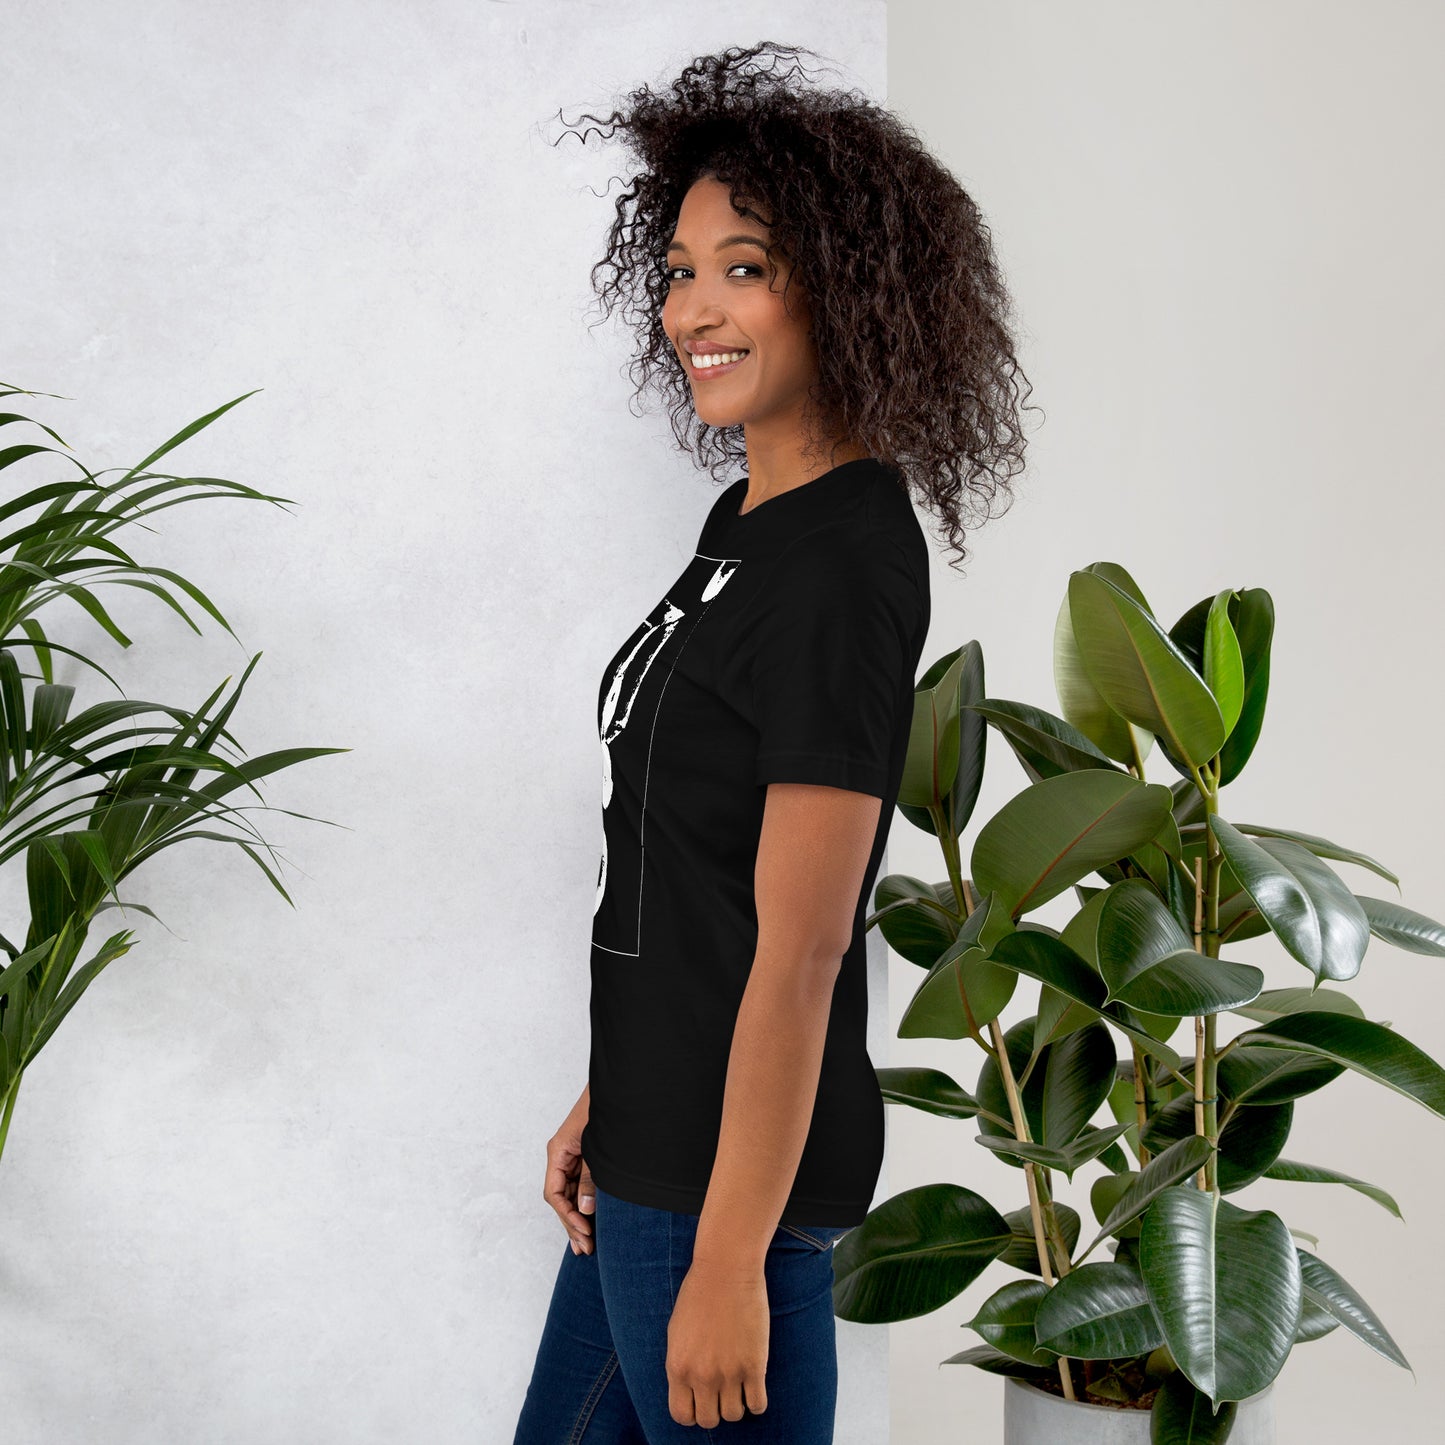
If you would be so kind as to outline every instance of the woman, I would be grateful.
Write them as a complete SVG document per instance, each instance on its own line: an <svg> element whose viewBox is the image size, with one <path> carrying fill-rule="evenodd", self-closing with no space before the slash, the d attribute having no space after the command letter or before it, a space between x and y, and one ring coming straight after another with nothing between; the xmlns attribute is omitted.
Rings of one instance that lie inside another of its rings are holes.
<svg viewBox="0 0 1445 1445"><path fill-rule="evenodd" d="M640 333L633 374L664 391L680 445L716 467L747 466L716 498L688 566L607 664L599 693L604 839L592 933L589 1084L548 1146L545 1196L569 1235L514 1445L660 1445L699 1438L811 1445L831 1441L837 1381L830 1246L869 1212L884 1146L882 1102L866 1043L865 909L898 792L929 615L928 549L907 486L941 517L961 558L962 501L993 496L1022 465L1020 373L1005 320L1009 305L975 204L899 120L855 93L816 91L768 62L797 51L769 43L697 59L662 93L642 88L603 124L623 131L643 167L616 205L599 294L609 310L626 301Z"/></svg>

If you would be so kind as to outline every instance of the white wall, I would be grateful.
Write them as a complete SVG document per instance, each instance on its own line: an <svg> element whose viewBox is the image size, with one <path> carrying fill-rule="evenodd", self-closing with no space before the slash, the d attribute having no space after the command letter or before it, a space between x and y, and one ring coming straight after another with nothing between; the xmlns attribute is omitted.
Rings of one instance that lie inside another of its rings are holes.
<svg viewBox="0 0 1445 1445"><path fill-rule="evenodd" d="M120 667L131 695L192 703L264 648L232 728L250 753L304 742L353 748L275 779L269 801L345 825L261 818L288 857L294 913L241 855L194 843L140 872L127 896L155 907L173 933L137 916L140 946L104 974L25 1077L0 1170L0 1392L7 1445L510 1440L565 1236L540 1197L544 1144L580 1091L587 1067L587 944L600 822L593 698L600 667L688 550L715 491L674 448L664 418L629 414L623 338L587 327L588 271L612 215L619 150L548 144L554 111L601 110L637 82L667 78L695 55L765 37L813 46L881 96L885 13L881 0L746 0L729 6L369 0L227 6L168 3L23 8L7 16L0 93L7 220L0 230L5 379L70 398L26 403L95 466L130 465L190 420L254 387L264 388L174 456L174 469L232 477L297 500L293 517L254 502L175 508L130 542L205 586L242 636L244 651L213 626L198 640L140 593L114 599L138 641L123 657L76 614L70 635ZM884 1436L887 1331L840 1324L842 1443ZM5 932L16 926L19 878L5 874ZM105 695L69 665L89 702Z"/></svg>
<svg viewBox="0 0 1445 1445"><path fill-rule="evenodd" d="M1069 572L1105 558L1128 566L1163 618L1224 586L1266 586L1278 616L1266 725L1248 770L1224 795L1223 816L1317 832L1382 860L1401 876L1402 894L1365 869L1340 865L1351 887L1445 917L1438 733L1444 694L1439 660L1441 489L1438 435L1445 209L1438 178L1443 119L1437 73L1445 22L1437 5L1312 3L960 3L890 0L888 101L914 123L983 207L1023 315L1025 365L1044 409L1014 509L970 537L976 554L965 579L935 563L933 630L925 662L975 636L985 649L989 694L1054 707L1050 635ZM1445 1403L1445 1324L1436 1222L1445 1172L1445 1123L1411 1100L1350 1075L1297 1106L1288 1156L1340 1168L1394 1192L1406 1222L1346 1188L1261 1182L1239 1197L1319 1236L1319 1249L1378 1311L1417 1371L1414 1380L1341 1330L1295 1352L1277 1386L1280 1441L1434 1438ZM960 1327L1006 1276L989 1271L947 1308L892 1328L893 1436L898 1445L1001 1442L1001 1381L970 1368L937 1365L978 1338ZM951 1178L1011 1209L1026 1202L1018 1178L974 1145L967 1129L895 1108L889 1114L892 1189ZM1353 990L1368 1012L1444 1059L1445 976L1439 962L1373 943ZM980 1059L973 1044L892 1040L890 1062L934 1064L972 1087ZM979 824L1027 782L1005 745L994 737ZM943 877L933 839L895 825L890 867ZM1269 987L1309 982L1267 939L1231 952L1266 968ZM892 961L893 1029L920 975ZM1088 1214L1088 1169L1062 1195ZM1174 781L1168 763L1153 761L1151 779Z"/></svg>

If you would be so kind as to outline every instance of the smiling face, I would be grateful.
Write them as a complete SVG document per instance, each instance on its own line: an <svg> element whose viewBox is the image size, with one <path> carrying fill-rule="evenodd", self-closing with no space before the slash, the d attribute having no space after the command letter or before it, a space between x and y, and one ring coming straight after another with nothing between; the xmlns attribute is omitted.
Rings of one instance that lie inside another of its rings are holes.
<svg viewBox="0 0 1445 1445"><path fill-rule="evenodd" d="M799 281L789 286L786 304L782 292L792 267L785 257L766 255L770 229L734 211L726 184L705 175L691 186L682 202L666 260L669 282L661 319L692 386L697 417L713 427L739 426L772 437L803 429L806 393L819 374L807 300ZM704 352L747 353L726 365L698 366L696 357Z"/></svg>

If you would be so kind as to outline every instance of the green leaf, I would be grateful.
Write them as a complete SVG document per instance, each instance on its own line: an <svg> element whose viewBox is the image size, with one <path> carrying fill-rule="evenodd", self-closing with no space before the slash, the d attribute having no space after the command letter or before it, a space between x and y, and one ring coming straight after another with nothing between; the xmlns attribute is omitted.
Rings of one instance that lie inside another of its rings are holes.
<svg viewBox="0 0 1445 1445"><path fill-rule="evenodd" d="M1108 1028L1097 1020L1071 1032L1049 1047L1044 1075L1042 1143L1057 1149L1066 1149L1073 1143L1107 1098L1114 1081L1118 1053ZM1012 971L1003 970L1016 979ZM1091 1159L1098 1151L1088 1154Z"/></svg>
<svg viewBox="0 0 1445 1445"><path fill-rule="evenodd" d="M1284 1103L1305 1096L1329 1084L1345 1070L1343 1065L1292 1049L1279 1049L1247 1044L1231 1048L1217 1063L1217 1085L1222 1094L1232 1102L1255 1105Z"/></svg>
<svg viewBox="0 0 1445 1445"><path fill-rule="evenodd" d="M1056 616L1053 644L1053 668L1055 688L1063 715L1067 722L1109 758L1129 764L1137 757L1146 757L1153 744L1153 735L1135 728L1110 706L1093 682L1083 661L1072 621L1067 591Z"/></svg>
<svg viewBox="0 0 1445 1445"><path fill-rule="evenodd" d="M1244 668L1239 642L1229 617L1230 602L1237 596L1233 589L1226 588L1217 593L1209 610L1206 625L1203 659L1203 678L1219 707L1224 722L1226 738L1233 728L1242 711L1244 691Z"/></svg>
<svg viewBox="0 0 1445 1445"><path fill-rule="evenodd" d="M1236 822L1232 824L1238 832L1252 836L1283 839L1299 844L1317 857L1349 862L1372 871L1398 886L1399 882L1397 875L1369 855L1337 844L1320 836L1273 826ZM1206 824L1203 820L1186 825L1182 830L1192 835L1202 834Z"/></svg>
<svg viewBox="0 0 1445 1445"><path fill-rule="evenodd" d="M961 648L935 685L920 684L915 687L910 735L903 773L898 792L898 802L923 809L940 805L953 787L959 766L960 714L959 693L966 665L965 651Z"/></svg>
<svg viewBox="0 0 1445 1445"><path fill-rule="evenodd" d="M1295 1013L1315 1011L1340 1013L1363 1018L1363 1010L1357 1001L1349 995L1323 987L1294 987L1264 991L1248 1005L1237 1006L1233 1011L1243 1016L1266 1022Z"/></svg>
<svg viewBox="0 0 1445 1445"><path fill-rule="evenodd" d="M1183 652L1132 597L1096 573L1076 570L1068 580L1068 603L1074 631L1088 676L1110 707L1133 724L1165 739L1172 751L1194 767L1200 767L1219 751L1228 733L1218 704Z"/></svg>
<svg viewBox="0 0 1445 1445"><path fill-rule="evenodd" d="M1388 943L1411 952L1433 956L1445 956L1445 926L1400 904L1364 895L1354 895L1365 914L1371 932Z"/></svg>
<svg viewBox="0 0 1445 1445"><path fill-rule="evenodd" d="M959 932L948 905L951 900L942 900L932 885L921 879L902 874L890 874L879 881L874 892L874 906L878 916L878 926L890 948L905 959L930 970L955 941Z"/></svg>
<svg viewBox="0 0 1445 1445"><path fill-rule="evenodd" d="M1040 1276L1040 1264L1030 1208L1026 1206L1004 1214L1011 1233L1010 1244L999 1257L999 1263L1022 1270L1035 1276ZM1079 1237L1081 1223L1079 1213L1071 1206L1056 1198L1054 1205L1055 1216L1067 1250L1071 1256Z"/></svg>
<svg viewBox="0 0 1445 1445"><path fill-rule="evenodd" d="M1286 1225L1271 1211L1245 1211L1212 1193L1181 1183L1163 1191L1144 1214L1139 1242L1140 1270L1172 1356L1194 1385L1214 1401L1244 1399L1263 1390L1276 1378L1293 1344L1303 1293L1299 1257Z"/></svg>
<svg viewBox="0 0 1445 1445"><path fill-rule="evenodd" d="M1333 871L1302 846L1278 837L1257 844L1215 813L1209 823L1231 868L1265 920L1289 953L1321 979L1347 980L1358 974L1368 941L1369 925L1359 902Z"/></svg>
<svg viewBox="0 0 1445 1445"><path fill-rule="evenodd" d="M1293 1117L1293 1102L1271 1105L1245 1105L1231 1112L1218 1137L1217 1183L1222 1194L1233 1193L1259 1178L1280 1154L1288 1139ZM1158 1150L1195 1132L1195 1110L1192 1095L1182 1094L1157 1109L1143 1133L1142 1141L1149 1150Z"/></svg>
<svg viewBox="0 0 1445 1445"><path fill-rule="evenodd" d="M1123 1124L1116 1124L1111 1126L1088 1129L1066 1146L1054 1148L1039 1143L980 1133L976 1138L977 1143L995 1152L1060 1170L1071 1180L1075 1169L1095 1158L1130 1126Z"/></svg>
<svg viewBox="0 0 1445 1445"><path fill-rule="evenodd" d="M967 1325L977 1331L986 1342L1001 1352L1028 1364L1045 1367L1053 1363L1055 1355L1047 1349L1040 1349L1035 1342L1035 1315L1052 1290L1041 1280L1024 1279L1007 1282L985 1301Z"/></svg>
<svg viewBox="0 0 1445 1445"><path fill-rule="evenodd" d="M1006 803L980 830L972 852L970 872L979 893L997 892L1001 905L1014 917L1037 908L1090 873L1150 842L1163 825L1173 799L1168 789L1120 774L1091 769L1060 775L1034 783Z"/></svg>
<svg viewBox="0 0 1445 1445"><path fill-rule="evenodd" d="M1327 1309L1351 1332L1385 1358L1407 1369L1411 1368L1406 1358L1383 1324L1355 1290L1330 1266L1309 1251L1297 1248L1304 1289L1314 1303Z"/></svg>
<svg viewBox="0 0 1445 1445"><path fill-rule="evenodd" d="M1066 772L1095 768L1118 772L1119 766L1083 733L1063 719L1031 705L1000 699L985 699L966 705L1001 732L1032 781Z"/></svg>
<svg viewBox="0 0 1445 1445"><path fill-rule="evenodd" d="M1416 1046L1383 1024L1343 1014L1320 1012L1300 1012L1238 1035L1239 1040L1302 1050L1334 1060L1423 1104L1435 1114L1445 1117L1445 1070Z"/></svg>
<svg viewBox="0 0 1445 1445"><path fill-rule="evenodd" d="M1208 1396L1198 1390L1183 1371L1175 1369L1158 1389L1150 1414L1150 1445L1223 1445L1232 1432L1239 1407L1237 1402L1228 1401L1216 1412Z"/></svg>
<svg viewBox="0 0 1445 1445"><path fill-rule="evenodd" d="M961 927L956 940L941 953L905 1009L897 1031L899 1037L964 1038L989 1023L1008 1005L1017 983L1017 974L991 962L987 955L996 939L1013 928L1012 922L989 894L982 899Z"/></svg>
<svg viewBox="0 0 1445 1445"><path fill-rule="evenodd" d="M979 1102L966 1092L946 1072L928 1067L908 1066L902 1067L874 1068L884 1102L900 1103L944 1117L953 1118L972 1118L978 1113Z"/></svg>
<svg viewBox="0 0 1445 1445"><path fill-rule="evenodd" d="M1113 1235L1141 1216L1153 1200L1166 1189L1192 1176L1203 1166L1213 1149L1206 1137L1191 1133L1179 1139L1152 1157L1117 1199L1102 1222L1099 1232L1079 1257L1083 1259L1104 1239Z"/></svg>
<svg viewBox="0 0 1445 1445"><path fill-rule="evenodd" d="M1106 986L1098 974L1068 944L1036 932L1021 930L1002 937L991 953L994 962L1023 973L1098 1013L1133 1040L1152 1056L1161 1059L1176 1070L1181 1067L1178 1053L1125 1017L1117 1004L1105 1006Z"/></svg>
<svg viewBox="0 0 1445 1445"><path fill-rule="evenodd" d="M940 1362L942 1364L972 1364L991 1373L1007 1376L1018 1376L1024 1378L1037 1378L1041 1373L1037 1368L1032 1367L985 1344L980 1344L955 1354Z"/></svg>
<svg viewBox="0 0 1445 1445"><path fill-rule="evenodd" d="M1301 1315L1296 1334L1296 1343L1306 1343L1325 1336L1339 1327L1339 1320L1322 1304L1318 1303L1307 1288L1303 1297Z"/></svg>
<svg viewBox="0 0 1445 1445"><path fill-rule="evenodd" d="M1331 1183L1345 1184L1379 1203L1403 1222L1403 1215L1394 1198L1383 1189L1336 1170L1279 1158L1265 1171L1263 1177L1287 1181Z"/></svg>
<svg viewBox="0 0 1445 1445"><path fill-rule="evenodd" d="M833 1248L834 1307L837 1317L865 1323L889 1322L926 1315L957 1296L1006 1248L1012 1235L1004 1218L983 1197L969 1189L949 1183L935 1183L904 1190L873 1209L861 1224L848 1231Z"/></svg>
<svg viewBox="0 0 1445 1445"><path fill-rule="evenodd" d="M984 662L981 646L972 640L963 647L935 661L915 686L915 711L897 807L909 821L924 831L939 836L929 803L936 798L947 828L955 839L962 833L973 813L981 785L986 756L987 726L968 706L984 694ZM937 694L924 710L917 701L920 689Z"/></svg>
<svg viewBox="0 0 1445 1445"><path fill-rule="evenodd" d="M1117 1359L1149 1353L1164 1342L1164 1335L1139 1272L1131 1263L1096 1262L1079 1265L1062 1277L1037 1307L1035 1323L1036 1341L1048 1351L1081 1359Z"/></svg>

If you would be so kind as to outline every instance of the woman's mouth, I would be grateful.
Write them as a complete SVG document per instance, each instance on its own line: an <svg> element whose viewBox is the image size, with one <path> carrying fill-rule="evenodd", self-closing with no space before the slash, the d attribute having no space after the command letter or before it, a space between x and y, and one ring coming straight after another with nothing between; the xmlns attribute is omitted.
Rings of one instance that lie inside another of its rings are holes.
<svg viewBox="0 0 1445 1445"><path fill-rule="evenodd" d="M709 379L730 372L750 354L747 350L740 350L724 353L689 353L689 369L695 380Z"/></svg>

